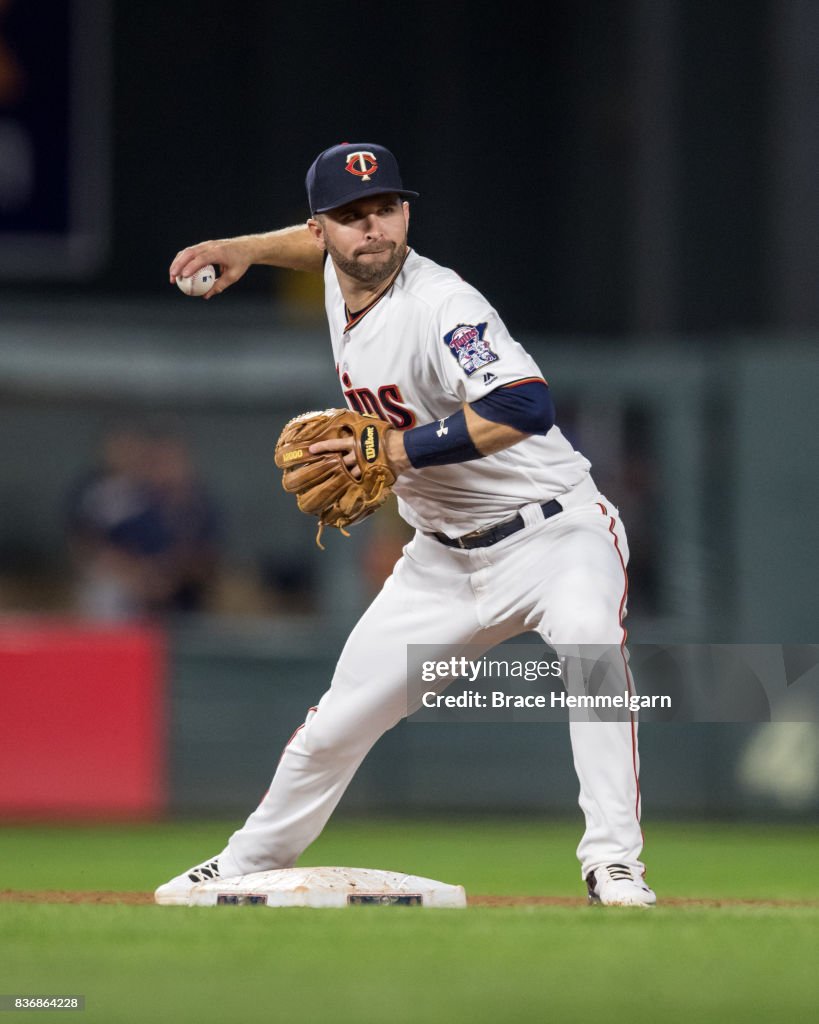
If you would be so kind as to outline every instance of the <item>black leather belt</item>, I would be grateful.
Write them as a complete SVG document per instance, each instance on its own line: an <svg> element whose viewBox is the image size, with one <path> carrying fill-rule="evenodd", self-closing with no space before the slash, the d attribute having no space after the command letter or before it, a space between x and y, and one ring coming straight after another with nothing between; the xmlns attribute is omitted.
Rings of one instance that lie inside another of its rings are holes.
<svg viewBox="0 0 819 1024"><path fill-rule="evenodd" d="M468 549L478 548L490 546L521 530L527 525L519 512L514 518L495 527L471 533L458 538L451 538L442 533L435 532L431 536L446 546ZM543 518L547 519L563 511L563 507L555 499L541 505Z"/></svg>

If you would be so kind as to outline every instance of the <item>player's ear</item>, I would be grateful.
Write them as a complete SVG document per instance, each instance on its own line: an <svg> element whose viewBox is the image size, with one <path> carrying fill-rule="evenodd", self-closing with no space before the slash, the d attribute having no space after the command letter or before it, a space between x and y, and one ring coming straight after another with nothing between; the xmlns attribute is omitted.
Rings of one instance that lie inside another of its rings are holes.
<svg viewBox="0 0 819 1024"><path fill-rule="evenodd" d="M324 240L324 231L322 222L322 218L316 218L310 217L306 223L309 231L316 245L323 252L326 248Z"/></svg>
<svg viewBox="0 0 819 1024"><path fill-rule="evenodd" d="M408 229L410 217L410 207L408 201L403 201L402 205L404 214L405 224Z"/></svg>

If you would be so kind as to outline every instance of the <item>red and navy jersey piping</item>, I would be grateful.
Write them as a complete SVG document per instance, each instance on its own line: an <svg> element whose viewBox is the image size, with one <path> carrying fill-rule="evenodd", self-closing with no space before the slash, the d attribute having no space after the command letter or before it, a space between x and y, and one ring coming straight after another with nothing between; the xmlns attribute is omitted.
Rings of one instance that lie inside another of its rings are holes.
<svg viewBox="0 0 819 1024"><path fill-rule="evenodd" d="M526 377L500 386L506 388L512 388L531 383L542 383L548 385L548 381L541 377Z"/></svg>

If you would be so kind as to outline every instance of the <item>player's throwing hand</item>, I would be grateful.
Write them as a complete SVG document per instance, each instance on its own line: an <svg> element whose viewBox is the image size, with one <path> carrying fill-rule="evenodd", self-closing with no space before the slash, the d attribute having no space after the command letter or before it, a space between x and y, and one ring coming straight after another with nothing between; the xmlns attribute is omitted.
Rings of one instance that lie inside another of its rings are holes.
<svg viewBox="0 0 819 1024"><path fill-rule="evenodd" d="M219 294L242 277L251 265L252 257L248 246L242 244L243 239L230 239L204 242L181 250L174 259L169 269L170 282L175 283L178 277L189 278L203 267L211 264L220 267L221 271L210 290L202 296L207 299Z"/></svg>

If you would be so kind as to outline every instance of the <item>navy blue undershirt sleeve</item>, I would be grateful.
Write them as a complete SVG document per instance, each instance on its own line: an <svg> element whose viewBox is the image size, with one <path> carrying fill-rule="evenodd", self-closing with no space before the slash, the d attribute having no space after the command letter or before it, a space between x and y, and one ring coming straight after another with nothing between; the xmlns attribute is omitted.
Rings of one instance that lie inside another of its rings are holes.
<svg viewBox="0 0 819 1024"><path fill-rule="evenodd" d="M523 433L541 435L547 434L555 422L555 412L548 385L543 380L533 380L497 388L486 396L471 403L471 408L482 418L512 427Z"/></svg>

